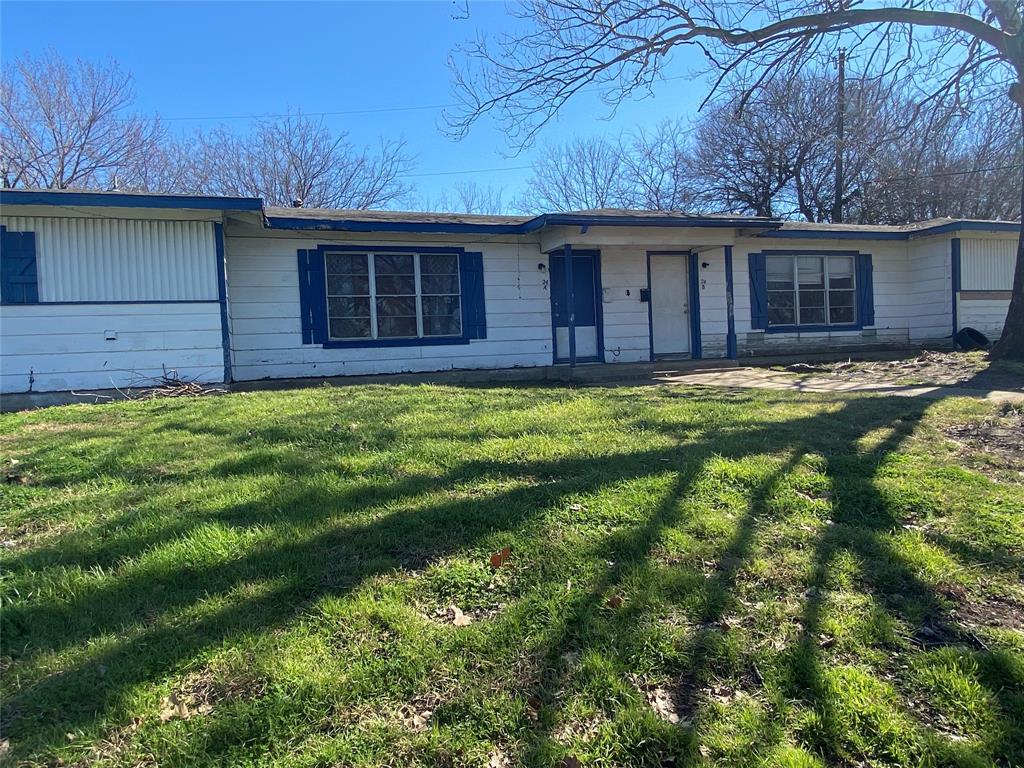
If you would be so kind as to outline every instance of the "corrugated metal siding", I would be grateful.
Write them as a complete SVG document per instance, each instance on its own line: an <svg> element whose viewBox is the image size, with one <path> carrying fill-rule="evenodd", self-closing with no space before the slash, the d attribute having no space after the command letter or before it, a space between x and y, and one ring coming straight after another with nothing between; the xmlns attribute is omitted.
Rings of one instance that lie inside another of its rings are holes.
<svg viewBox="0 0 1024 768"><path fill-rule="evenodd" d="M104 218L5 217L1 221L11 230L36 232L40 301L165 301L217 299L216 255L213 224L209 222L132 220Z"/></svg>
<svg viewBox="0 0 1024 768"><path fill-rule="evenodd" d="M1012 285L1017 242L1010 240L981 239L967 239L961 240L961 290L1010 290Z"/></svg>

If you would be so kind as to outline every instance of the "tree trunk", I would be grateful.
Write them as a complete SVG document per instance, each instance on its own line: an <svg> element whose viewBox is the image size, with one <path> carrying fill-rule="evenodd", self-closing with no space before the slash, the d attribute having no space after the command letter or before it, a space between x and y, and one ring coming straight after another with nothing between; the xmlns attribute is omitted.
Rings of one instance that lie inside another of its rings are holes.
<svg viewBox="0 0 1024 768"><path fill-rule="evenodd" d="M1021 228L1018 238L1017 253L1011 299L1002 335L992 350L992 357L1024 361L1024 168L1022 168L1021 187ZM1022 120L1022 140L1024 140L1024 105L1019 108Z"/></svg>

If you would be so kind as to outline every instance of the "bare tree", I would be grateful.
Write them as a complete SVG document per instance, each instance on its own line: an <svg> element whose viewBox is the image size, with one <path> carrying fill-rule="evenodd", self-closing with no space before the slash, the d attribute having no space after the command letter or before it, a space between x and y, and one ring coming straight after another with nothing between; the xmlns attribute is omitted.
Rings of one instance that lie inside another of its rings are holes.
<svg viewBox="0 0 1024 768"><path fill-rule="evenodd" d="M504 191L502 187L482 186L473 181L462 181L432 198L424 198L422 205L425 210L460 213L499 215L507 213L508 207L504 202Z"/></svg>
<svg viewBox="0 0 1024 768"><path fill-rule="evenodd" d="M332 133L323 122L296 113L283 118L257 121L249 132L240 135L223 127L195 136L194 168L169 177L191 179L195 191L211 194L262 197L267 204L287 206L298 200L306 207L362 209L384 207L408 193L409 187L400 179L412 165L403 141L382 141L376 154L354 147L345 133Z"/></svg>
<svg viewBox="0 0 1024 768"><path fill-rule="evenodd" d="M446 116L455 135L464 133L481 115L495 113L515 143L526 144L580 89L599 87L607 103L615 104L638 92L648 92L678 46L693 46L703 53L718 82L737 77L746 84L744 96L803 65L832 55L839 44L863 59L863 71L872 77L912 81L919 87L918 108L940 101L966 107L1009 96L1017 108L1020 126L1024 95L1024 26L1017 0L903 0L856 6L795 0L692 0L683 3L648 0L525 0L518 15L527 21L491 44L485 37L462 49L452 62L456 88L462 107ZM993 353L1024 360L1024 236L1020 237L1012 298L1004 332ZM1024 182L1017 191L1024 196Z"/></svg>
<svg viewBox="0 0 1024 768"><path fill-rule="evenodd" d="M0 83L0 170L3 187L74 188L105 188L112 185L118 171L131 164L141 162L160 145L165 133L158 119L130 113L135 98L131 77L112 60L100 65L79 61L70 64L50 49L39 56L23 55L5 68Z"/></svg>
<svg viewBox="0 0 1024 768"><path fill-rule="evenodd" d="M629 198L634 207L651 210L672 211L691 211L697 203L696 185L689 138L691 132L679 121L664 121L649 133L640 129L622 140L622 156L628 182L632 188Z"/></svg>
<svg viewBox="0 0 1024 768"><path fill-rule="evenodd" d="M584 139L577 138L561 144L550 144L541 148L530 178L527 183L527 190L516 206L526 212L567 211L602 208L629 207L633 201L622 150L618 143L601 138Z"/></svg>

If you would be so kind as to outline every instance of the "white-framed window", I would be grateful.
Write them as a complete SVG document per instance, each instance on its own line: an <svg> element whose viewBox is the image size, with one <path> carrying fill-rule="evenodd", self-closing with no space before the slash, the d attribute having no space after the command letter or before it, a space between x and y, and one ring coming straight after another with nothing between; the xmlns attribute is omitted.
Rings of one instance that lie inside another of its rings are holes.
<svg viewBox="0 0 1024 768"><path fill-rule="evenodd" d="M766 257L768 320L768 326L841 325L854 325L857 320L857 309L855 275L855 257L851 255L794 255L770 255Z"/></svg>
<svg viewBox="0 0 1024 768"><path fill-rule="evenodd" d="M456 337L463 335L458 253L430 254L371 251L360 253L326 251L325 256L328 337L332 340Z"/></svg>

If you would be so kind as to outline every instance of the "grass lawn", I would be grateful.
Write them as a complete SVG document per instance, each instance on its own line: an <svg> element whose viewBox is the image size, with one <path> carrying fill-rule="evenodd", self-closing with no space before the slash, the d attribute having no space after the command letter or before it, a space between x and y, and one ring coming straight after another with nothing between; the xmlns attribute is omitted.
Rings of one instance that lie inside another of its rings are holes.
<svg viewBox="0 0 1024 768"><path fill-rule="evenodd" d="M339 766L628 766L1023 765L1024 747L1024 474L944 437L949 424L984 422L998 407L981 401L646 388L360 386L50 409L0 417L2 579L2 739L8 758L28 764ZM489 558L507 546L511 554L494 569Z"/></svg>

